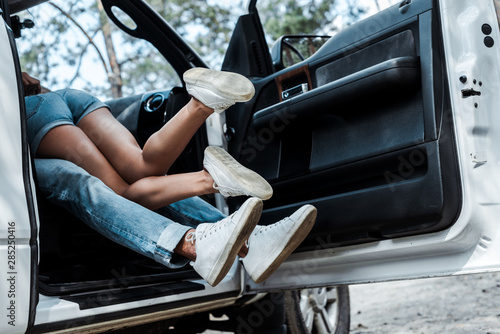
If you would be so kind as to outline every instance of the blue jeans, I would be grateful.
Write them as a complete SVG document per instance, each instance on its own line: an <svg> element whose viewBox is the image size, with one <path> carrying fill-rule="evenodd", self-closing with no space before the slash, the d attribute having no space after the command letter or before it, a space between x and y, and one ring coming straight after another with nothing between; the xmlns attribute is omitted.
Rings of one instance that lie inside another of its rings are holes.
<svg viewBox="0 0 500 334"><path fill-rule="evenodd" d="M52 159L35 159L35 166L40 190L50 201L63 207L101 234L118 243L142 254L170 268L178 268L187 264L189 260L174 253L174 249L189 229L194 228L201 223L213 223L222 219L226 216L215 208L198 197L194 197L174 203L160 209L155 212L128 200L116 194L99 179L88 174L85 170L66 160Z"/></svg>

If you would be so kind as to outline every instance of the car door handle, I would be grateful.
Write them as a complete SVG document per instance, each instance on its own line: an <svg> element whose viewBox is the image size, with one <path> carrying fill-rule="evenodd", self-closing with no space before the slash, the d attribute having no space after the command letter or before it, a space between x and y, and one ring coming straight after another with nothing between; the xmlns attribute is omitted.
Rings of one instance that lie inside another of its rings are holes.
<svg viewBox="0 0 500 334"><path fill-rule="evenodd" d="M294 96L301 94L308 91L309 90L308 85L309 84L305 83L286 90L282 92L282 100L285 100L293 97Z"/></svg>

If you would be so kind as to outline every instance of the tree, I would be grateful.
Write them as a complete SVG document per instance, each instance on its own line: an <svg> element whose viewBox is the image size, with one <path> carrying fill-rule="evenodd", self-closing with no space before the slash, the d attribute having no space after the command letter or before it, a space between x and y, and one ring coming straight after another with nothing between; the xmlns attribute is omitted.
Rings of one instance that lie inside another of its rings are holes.
<svg viewBox="0 0 500 334"><path fill-rule="evenodd" d="M280 2L277 6L275 2L267 0L262 2L259 10L262 22L264 22L265 30L272 40L274 40L283 35L298 34L314 34L321 33L326 34L325 29L333 19L333 15L332 10L337 0L326 0L322 1L310 0L306 1L290 0Z"/></svg>
<svg viewBox="0 0 500 334"><path fill-rule="evenodd" d="M26 71L40 78L45 85L56 88L69 87L80 81L79 85L93 93L101 93L107 89L105 84L91 83L82 78L81 71L82 65L86 59L91 57L94 64L101 64L105 74L109 72L107 59L96 41L96 37L100 31L100 27L95 20L84 19L91 13L96 12L95 2L90 1L72 2L50 2L32 9L32 14L35 20L36 30L23 32L24 38L17 42L21 52L21 63ZM95 66L91 69L95 73L99 72ZM37 27L43 25L43 30Z"/></svg>
<svg viewBox="0 0 500 334"><path fill-rule="evenodd" d="M349 0L288 0L277 3L276 1L268 0L261 0L259 8L261 18L264 23L265 30L272 41L281 36L295 34L331 35L342 29L347 25L351 24L359 20L367 14L368 10L367 3L372 0L367 1ZM341 22L336 18L342 18Z"/></svg>
<svg viewBox="0 0 500 334"><path fill-rule="evenodd" d="M112 28L107 15L102 4L99 0L96 2L99 14L99 18L101 29L104 39L109 62L110 70L107 70L108 74L109 81L113 97L117 98L122 96L122 82L121 69L118 63L112 36Z"/></svg>

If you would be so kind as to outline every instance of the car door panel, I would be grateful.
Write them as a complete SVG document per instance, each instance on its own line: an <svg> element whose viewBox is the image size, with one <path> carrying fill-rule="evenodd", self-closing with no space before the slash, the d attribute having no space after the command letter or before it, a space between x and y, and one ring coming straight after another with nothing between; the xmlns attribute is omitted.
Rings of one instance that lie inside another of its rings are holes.
<svg viewBox="0 0 500 334"><path fill-rule="evenodd" d="M0 254L1 280L0 289L2 296L0 302L3 312L3 320L0 324L0 333L18 333L25 330L34 323L36 305L38 301L36 280L38 276L38 221L34 201L35 197L27 141L25 134L25 122L24 101L20 79L21 73L12 32L0 15L0 44L3 51L0 56L3 65L0 70L0 89L4 95L0 102L0 138L2 145L0 152L0 164L2 172L0 176ZM0 14L4 13L0 7Z"/></svg>
<svg viewBox="0 0 500 334"><path fill-rule="evenodd" d="M318 218L312 231L296 252L289 257L271 278L259 285L247 279L246 291L261 291L464 274L500 270L500 229L498 223L500 212L500 181L498 144L500 127L498 84L500 80L500 61L498 20L493 1L441 0L404 1L366 20L354 24L333 37L309 59L264 78L254 79L257 89L256 98L244 109L228 115L228 128L235 127L229 149L244 164L257 170L270 180L275 191L273 198L266 202L262 222L268 225L305 203L313 203L318 209ZM406 69L418 77L406 73L399 78L362 75L388 61L397 64L403 59L413 59L418 65ZM282 101L278 95L280 83L287 79L293 85L300 83L309 74L312 85L308 91ZM372 83L364 86L351 79L356 77ZM304 102L314 96L324 100L308 104ZM350 96L344 89L354 87ZM233 122L247 118L249 123ZM330 89L325 97L319 92Z"/></svg>
<svg viewBox="0 0 500 334"><path fill-rule="evenodd" d="M309 59L264 79L256 80L257 95L244 112L252 114L250 124L246 129L233 122L234 118L228 112L228 124L242 133L229 144L242 163L259 172L272 183L275 193L267 203L262 220L264 224L271 223L288 214L302 203L311 203L318 208L318 219L310 235L298 249L304 251L318 247L318 235L329 240L323 247L354 244L440 230L450 226L456 218L459 208L460 188L456 179L456 158L448 146L453 146L452 127L448 125L442 126L440 120L449 109L444 78L440 64L442 56L437 38L438 26L432 0L412 1L411 6L395 6L355 25L334 36ZM283 100L280 93L306 83L310 90ZM447 176L443 175L443 167L447 167Z"/></svg>

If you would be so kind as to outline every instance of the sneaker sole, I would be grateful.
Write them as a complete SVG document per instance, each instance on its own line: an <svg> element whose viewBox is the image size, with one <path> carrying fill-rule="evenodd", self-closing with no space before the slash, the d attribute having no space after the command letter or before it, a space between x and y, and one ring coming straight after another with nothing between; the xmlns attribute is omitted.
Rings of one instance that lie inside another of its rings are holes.
<svg viewBox="0 0 500 334"><path fill-rule="evenodd" d="M317 215L317 210L311 205L307 205L307 207L301 215L300 214L299 220L303 220L301 224L296 225L296 228L289 231L286 235L289 239L289 240L282 250L276 248L270 253L278 253L279 255L271 263L266 270L254 278L255 283L261 283L270 277L276 270L288 257L304 240L311 230L315 222Z"/></svg>
<svg viewBox="0 0 500 334"><path fill-rule="evenodd" d="M236 185L247 191L246 195L259 198L265 201L273 196L273 190L269 183L265 179L255 172L243 166L232 157L231 155L221 148L214 146L208 146L205 150L205 159L214 165L225 174L230 176L234 181Z"/></svg>
<svg viewBox="0 0 500 334"><path fill-rule="evenodd" d="M208 89L217 93L222 97L233 100L236 102L245 102L250 100L255 94L255 89L251 81L239 74L230 72L209 70L205 68L194 68L185 72L183 76L185 82L194 85Z"/></svg>
<svg viewBox="0 0 500 334"><path fill-rule="evenodd" d="M233 238L229 240L222 253L217 260L212 270L206 279L212 286L216 286L227 274L232 266L239 252L259 221L263 206L262 201L256 198L252 198L246 201L250 201L242 215L242 219L245 223L238 224L233 234ZM222 264L222 268L219 271L218 269Z"/></svg>

